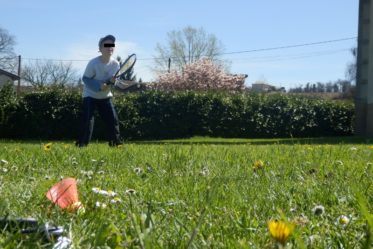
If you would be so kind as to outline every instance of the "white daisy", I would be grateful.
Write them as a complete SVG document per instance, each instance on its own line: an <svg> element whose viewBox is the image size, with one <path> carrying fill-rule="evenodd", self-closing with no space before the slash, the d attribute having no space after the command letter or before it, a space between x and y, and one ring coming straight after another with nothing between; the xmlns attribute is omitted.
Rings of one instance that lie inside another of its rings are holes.
<svg viewBox="0 0 373 249"><path fill-rule="evenodd" d="M132 189L128 189L124 192L129 195L133 195L136 194L136 190Z"/></svg>
<svg viewBox="0 0 373 249"><path fill-rule="evenodd" d="M143 169L139 167L135 167L137 168L134 168L134 172L138 175L141 175L143 173Z"/></svg>
<svg viewBox="0 0 373 249"><path fill-rule="evenodd" d="M108 206L104 203L102 203L98 201L95 203L96 208L100 208L104 209Z"/></svg>
<svg viewBox="0 0 373 249"><path fill-rule="evenodd" d="M123 202L122 201L120 198L116 197L114 198L111 200L110 199L110 203L114 204L119 203Z"/></svg>
<svg viewBox="0 0 373 249"><path fill-rule="evenodd" d="M101 189L97 187L93 187L92 190L93 192L98 194L101 190Z"/></svg>
<svg viewBox="0 0 373 249"><path fill-rule="evenodd" d="M325 208L321 205L316 205L312 210L315 215L320 215L324 214L325 210Z"/></svg>
<svg viewBox="0 0 373 249"><path fill-rule="evenodd" d="M111 197L115 197L117 194L117 193L111 190L107 191L107 196Z"/></svg>
<svg viewBox="0 0 373 249"><path fill-rule="evenodd" d="M350 218L348 216L342 215L340 216L339 216L337 220L337 224L341 225L343 227L347 226L350 222Z"/></svg>

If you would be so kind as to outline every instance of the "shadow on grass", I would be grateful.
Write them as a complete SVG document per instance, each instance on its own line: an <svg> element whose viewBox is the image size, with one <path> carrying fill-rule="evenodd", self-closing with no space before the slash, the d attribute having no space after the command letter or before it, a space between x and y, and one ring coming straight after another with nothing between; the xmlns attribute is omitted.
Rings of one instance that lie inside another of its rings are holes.
<svg viewBox="0 0 373 249"><path fill-rule="evenodd" d="M225 138L203 137L197 137L178 139L156 140L129 140L125 141L125 144L133 144L164 145L263 145L282 144L286 145L299 144L312 144L316 145L329 144L373 144L373 138L367 138L355 136L342 136L338 137L325 137L303 138ZM27 140L0 139L0 143L7 143L36 144L45 144L49 142L56 142L74 145L74 142L66 140ZM107 143L107 141L101 140L93 140L91 144L98 143Z"/></svg>
<svg viewBox="0 0 373 249"><path fill-rule="evenodd" d="M128 141L128 143L135 144L154 144L187 145L195 144L206 145L260 145L283 144L291 145L294 144L358 144L369 144L373 143L373 139L369 139L361 137L353 136L347 136L343 137L328 137L306 138L257 138L253 139L231 138L221 138L201 137L185 139L163 140L155 140L133 141Z"/></svg>

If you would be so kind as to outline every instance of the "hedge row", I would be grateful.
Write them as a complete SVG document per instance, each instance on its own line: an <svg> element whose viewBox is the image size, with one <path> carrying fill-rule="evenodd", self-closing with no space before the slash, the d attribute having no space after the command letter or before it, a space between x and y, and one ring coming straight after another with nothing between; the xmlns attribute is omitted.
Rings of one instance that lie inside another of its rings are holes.
<svg viewBox="0 0 373 249"><path fill-rule="evenodd" d="M250 94L237 94L210 92L168 92L148 91L141 93L117 94L114 98L120 121L122 136L126 139L146 139L177 138L195 136L238 137L303 137L349 135L353 133L354 108L353 103L279 94L272 95ZM42 91L26 94L18 99L9 89L4 87L0 91L0 137L4 138L29 139L73 139L78 136L79 128L79 117L81 109L81 92L62 89L47 89ZM101 120L96 118L94 137L98 139L105 139L105 127Z"/></svg>

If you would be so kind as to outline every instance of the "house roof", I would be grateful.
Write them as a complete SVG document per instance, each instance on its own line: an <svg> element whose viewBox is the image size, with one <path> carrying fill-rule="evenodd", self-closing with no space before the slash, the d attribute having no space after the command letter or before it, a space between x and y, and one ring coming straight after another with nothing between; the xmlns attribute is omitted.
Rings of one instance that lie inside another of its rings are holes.
<svg viewBox="0 0 373 249"><path fill-rule="evenodd" d="M254 86L255 84L255 86L266 87L273 87L273 85L263 82L258 81L251 84Z"/></svg>
<svg viewBox="0 0 373 249"><path fill-rule="evenodd" d="M9 77L13 80L17 80L21 78L19 76L14 74L1 69L0 70L0 75L5 75Z"/></svg>

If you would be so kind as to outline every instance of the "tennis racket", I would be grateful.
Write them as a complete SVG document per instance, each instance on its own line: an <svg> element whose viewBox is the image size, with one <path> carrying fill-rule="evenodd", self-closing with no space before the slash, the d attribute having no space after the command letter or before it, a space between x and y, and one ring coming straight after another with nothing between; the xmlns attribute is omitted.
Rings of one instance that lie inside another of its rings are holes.
<svg viewBox="0 0 373 249"><path fill-rule="evenodd" d="M18 233L22 234L27 235L27 234L36 236L41 238L45 242L50 242L54 243L53 249L66 249L70 248L72 243L70 239L66 237L62 236L66 232L62 226L57 226L49 224L50 223L40 224L35 218L20 218L10 219L7 217L0 217L0 233L4 233L6 231L12 233Z"/></svg>
<svg viewBox="0 0 373 249"><path fill-rule="evenodd" d="M122 78L120 77L127 74L133 69L133 68L136 62L136 54L132 54L121 64L120 68L113 77L116 79ZM116 83L112 82L109 82L106 84L110 85L114 85Z"/></svg>

